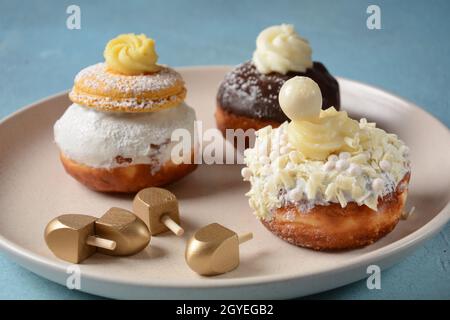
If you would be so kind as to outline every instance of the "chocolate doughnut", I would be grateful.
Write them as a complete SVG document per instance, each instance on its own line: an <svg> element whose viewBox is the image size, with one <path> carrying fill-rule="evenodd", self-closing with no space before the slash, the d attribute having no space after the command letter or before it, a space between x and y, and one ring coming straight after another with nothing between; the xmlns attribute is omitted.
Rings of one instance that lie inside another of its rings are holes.
<svg viewBox="0 0 450 320"><path fill-rule="evenodd" d="M218 128L224 133L226 128L235 129L241 128L245 130L251 128L258 129L269 124L276 126L288 120L288 119L281 109L278 102L278 94L281 87L286 81L295 76L306 76L314 80L319 86L322 92L323 101L322 106L322 110L332 106L339 110L340 106L340 102L339 85L337 81L328 71L322 63L318 62L313 62L313 67L306 70L306 72L289 72L284 75L280 73L274 72L267 74L260 73L251 60L237 66L237 67L227 74L218 91L217 100L216 120Z"/></svg>

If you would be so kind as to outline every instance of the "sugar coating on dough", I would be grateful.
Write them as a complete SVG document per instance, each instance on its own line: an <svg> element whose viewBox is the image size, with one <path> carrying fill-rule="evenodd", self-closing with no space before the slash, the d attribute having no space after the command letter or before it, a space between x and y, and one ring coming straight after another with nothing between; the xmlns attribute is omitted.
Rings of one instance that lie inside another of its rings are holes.
<svg viewBox="0 0 450 320"><path fill-rule="evenodd" d="M171 150L178 142L171 142L171 136L173 131L180 128L188 130L193 138L195 115L195 111L184 102L176 107L149 113L121 113L103 112L81 106L77 104L72 104L54 126L54 139L63 154L70 159L82 164L96 168L110 168L129 165L142 164L152 164L156 172L159 166L170 159Z"/></svg>

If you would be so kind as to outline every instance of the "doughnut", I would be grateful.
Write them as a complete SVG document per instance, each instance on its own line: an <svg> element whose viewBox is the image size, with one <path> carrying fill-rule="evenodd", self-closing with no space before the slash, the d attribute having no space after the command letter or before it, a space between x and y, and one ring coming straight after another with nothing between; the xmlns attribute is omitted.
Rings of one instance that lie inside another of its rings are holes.
<svg viewBox="0 0 450 320"><path fill-rule="evenodd" d="M256 49L253 54L252 60L240 64L227 74L219 87L216 98L216 120L217 126L224 134L224 129L259 129L267 125L278 126L288 119L281 109L278 100L278 94L283 84L288 80L296 76L305 76L311 78L319 85L323 98L322 109L333 107L339 111L340 102L339 84L322 63L312 60L312 50L307 40L299 36L292 25L283 24L278 26L272 26L265 29L258 35L256 42Z"/></svg>
<svg viewBox="0 0 450 320"><path fill-rule="evenodd" d="M262 221L263 225L278 237L294 245L319 250L329 251L334 250L344 250L357 248L372 244L393 230L402 216L407 196L407 187L410 176L409 172L401 181L396 190L378 199L378 210L375 211L366 206L359 206L354 202L349 203L343 209L339 204L333 203L327 206L318 205L308 211L302 211L302 207L291 205L276 209L271 219Z"/></svg>
<svg viewBox="0 0 450 320"><path fill-rule="evenodd" d="M250 121L255 124L254 130L264 127L269 122L279 125L288 119L281 109L278 100L278 93L284 83L291 78L301 75L307 76L316 81L323 92L323 102L322 106L324 109L333 106L338 110L340 106L339 89L338 82L331 76L323 65L319 62L314 62L313 68L306 71L306 73L290 72L285 75L276 73L264 74L259 73L253 63L249 61L238 66L225 76L224 81L220 84L217 96L217 103L216 120L218 126L235 129L239 127L240 122ZM230 127L227 122L218 122L220 121L227 120L220 116L226 112L239 117L240 121L236 123L230 122Z"/></svg>
<svg viewBox="0 0 450 320"><path fill-rule="evenodd" d="M108 42L103 53L105 62L95 64L80 71L76 76L69 97L72 103L54 125L54 140L59 150L60 159L66 172L81 183L94 190L104 192L136 192L144 188L162 186L177 181L197 168L193 162L196 148L194 144L194 133L195 111L184 103L186 90L182 76L170 67L157 64L158 56L155 50L155 41L142 34L138 35L130 33L120 35ZM192 141L172 141L172 134L177 130L183 130L182 136L186 137L186 130ZM172 158L173 151L177 159Z"/></svg>
<svg viewBox="0 0 450 320"><path fill-rule="evenodd" d="M188 164L183 163L179 164L175 164L170 160L158 166L158 170L153 173L155 166L151 164L140 164L123 166L111 168L100 168L90 167L72 160L61 153L60 158L66 172L78 181L93 190L102 192L135 193L142 189L149 187L165 186L182 178L196 169L197 165L192 163ZM193 150L191 158L193 161Z"/></svg>
<svg viewBox="0 0 450 320"><path fill-rule="evenodd" d="M253 129L258 130L262 128L267 126L271 126L275 127L280 126L278 122L271 120L259 120L243 116L237 115L231 112L225 110L219 107L217 107L215 114L217 128L221 131L224 136L226 135L226 129L235 129L233 130L242 129L245 131L249 129Z"/></svg>
<svg viewBox="0 0 450 320"><path fill-rule="evenodd" d="M257 217L266 228L280 238L294 245L315 250L336 250L353 249L371 244L393 230L403 215L411 173L408 146L394 134L390 134L363 118L358 121L350 118L345 111L338 111L332 107L322 111L320 87L312 79L305 77L294 77L286 82L280 90L279 97L281 109L290 119L276 128L268 126L256 131L255 146L244 151L244 161L246 165L241 171L244 181L250 181L249 204Z"/></svg>
<svg viewBox="0 0 450 320"><path fill-rule="evenodd" d="M152 112L172 107L181 103L184 99L186 95L186 90L183 79L179 73L168 67L161 66L158 72L138 75L123 75L113 71L104 63L98 63L82 70L76 75L73 88L69 94L69 98L75 103L101 111L118 112Z"/></svg>
<svg viewBox="0 0 450 320"><path fill-rule="evenodd" d="M76 104L72 104L54 126L54 139L60 151L60 157L66 171L76 179L92 189L99 191L118 192L134 192L148 186L162 186L177 180L194 170L197 165L185 163L176 165L171 160L171 150L178 142L171 142L171 133L177 129L186 129L193 137L195 114L194 110L182 102L179 106L151 113L111 113L99 111Z"/></svg>

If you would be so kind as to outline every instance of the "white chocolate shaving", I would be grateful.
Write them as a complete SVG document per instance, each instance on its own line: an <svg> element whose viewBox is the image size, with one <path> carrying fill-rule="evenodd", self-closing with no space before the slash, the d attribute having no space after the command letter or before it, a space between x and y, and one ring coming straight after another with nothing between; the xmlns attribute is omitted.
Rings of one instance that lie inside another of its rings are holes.
<svg viewBox="0 0 450 320"><path fill-rule="evenodd" d="M343 208L350 202L355 202L359 205L365 205L376 211L379 198L395 191L399 183L410 170L410 164L406 155L404 143L393 134L389 134L363 119L359 123L361 139L356 143L355 152L344 152L337 155L330 155L327 160L311 160L278 137L286 133L288 122L282 124L279 128L265 127L256 132L256 138L255 147L245 151L245 163L252 173L250 178L251 188L247 194L250 198L249 202L258 217L265 219L270 217L273 210L291 203L306 211L317 205L326 205L332 203L339 203ZM379 164L382 160L389 161L389 166L383 165L383 170ZM264 154L273 154L270 158Z"/></svg>

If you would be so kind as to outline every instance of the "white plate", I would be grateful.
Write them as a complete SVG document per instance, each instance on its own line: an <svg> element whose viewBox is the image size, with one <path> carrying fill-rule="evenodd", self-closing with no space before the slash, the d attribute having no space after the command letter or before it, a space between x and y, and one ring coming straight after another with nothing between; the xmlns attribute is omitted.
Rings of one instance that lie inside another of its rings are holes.
<svg viewBox="0 0 450 320"><path fill-rule="evenodd" d="M194 173L169 188L179 197L184 226L187 231L183 239L167 234L152 238L151 245L144 251L129 258L116 258L96 254L81 264L81 291L113 298L171 298L176 299L219 298L289 298L310 294L337 287L365 277L367 265L376 264L383 268L393 265L442 228L450 218L450 131L433 117L412 104L385 92L350 80L340 79L343 108L356 117L364 117L397 134L410 146L413 163L409 205L417 208L411 219L400 222L393 232L374 244L363 249L334 253L321 253L289 245L271 234L253 216L244 195L249 187L240 177L240 165L203 165ZM130 209L132 196L113 196L90 191L66 175L58 159L58 151L53 142L52 125L69 104L67 94L63 93L38 102L19 111L0 123L0 246L18 263L39 275L61 284L66 284L68 264L54 257L46 247L43 237L43 231L48 221L56 215L69 212L90 214L99 216L113 205ZM253 231L255 239L241 246L241 266L232 272L212 278L203 278L193 273L184 262L185 241L194 230L211 222L219 222L239 232ZM188 85L188 103L196 109L198 118L204 121L204 127L214 127L215 91L229 67L192 67L179 69Z"/></svg>

